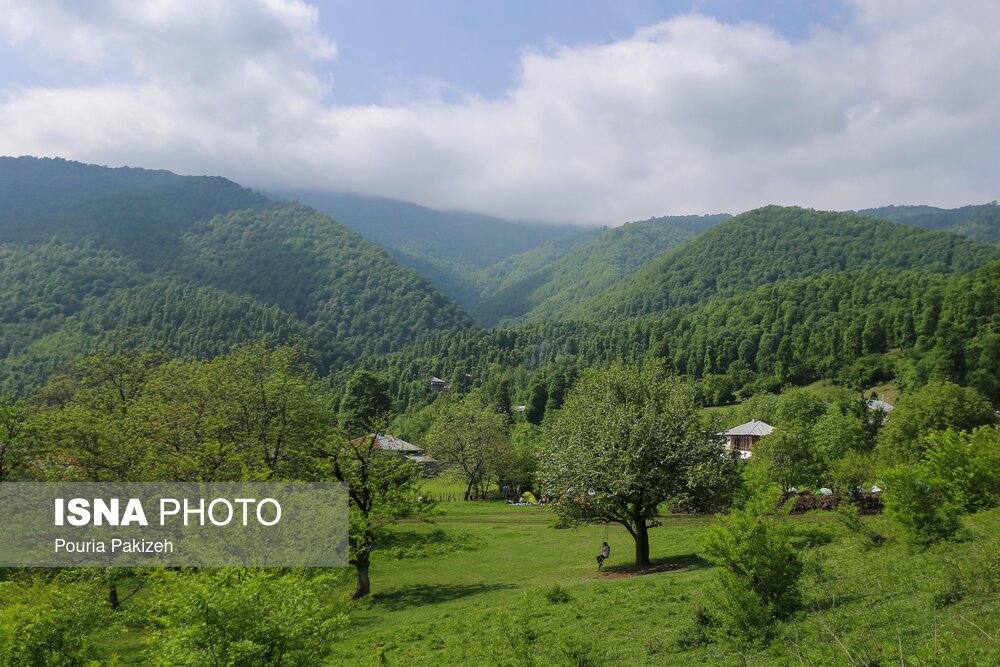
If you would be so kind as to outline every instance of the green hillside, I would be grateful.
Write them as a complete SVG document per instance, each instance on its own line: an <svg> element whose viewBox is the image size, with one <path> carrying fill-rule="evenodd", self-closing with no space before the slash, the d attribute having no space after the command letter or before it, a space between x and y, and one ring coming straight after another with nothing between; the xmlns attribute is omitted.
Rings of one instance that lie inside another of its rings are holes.
<svg viewBox="0 0 1000 667"><path fill-rule="evenodd" d="M315 208L382 247L398 262L415 270L463 307L472 308L482 296L476 274L486 268L555 238L574 235L582 231L582 227L520 222L461 211L440 211L401 201L335 192L297 191L283 194Z"/></svg>
<svg viewBox="0 0 1000 667"><path fill-rule="evenodd" d="M186 177L167 172L132 168L107 168L59 159L0 157L0 242L26 243L43 241L53 237L68 241L90 243L148 262L163 262L177 249L181 235L192 223L227 211L257 206L267 201L265 197L221 177Z"/></svg>
<svg viewBox="0 0 1000 667"><path fill-rule="evenodd" d="M934 273L965 272L1000 256L1000 250L949 233L927 230L857 215L784 207L770 206L742 214L709 230L691 242L663 255L590 301L570 310L568 317L592 318L649 314L672 307L697 303L713 297L734 295L774 282L828 272L872 268L914 269Z"/></svg>
<svg viewBox="0 0 1000 667"><path fill-rule="evenodd" d="M948 231L986 243L1000 244L1000 208L995 201L987 204L966 206L954 209L945 209L929 206L892 206L861 210L859 214L937 230Z"/></svg>
<svg viewBox="0 0 1000 667"><path fill-rule="evenodd" d="M729 217L720 215L655 218L628 224L605 231L589 243L575 248L535 271L513 281L508 280L498 291L487 298L472 311L477 321L488 327L502 322L539 321L559 318L575 306L593 297L635 271L660 254L692 238L698 233Z"/></svg>
<svg viewBox="0 0 1000 667"><path fill-rule="evenodd" d="M956 275L893 269L834 272L764 285L743 294L645 316L585 321L555 321L527 324L508 329L469 330L453 335L431 336L396 353L372 361L393 380L395 393L404 403L422 398L426 376L452 377L509 377L516 402L529 401L530 385L539 382L553 387L582 367L604 366L616 361L641 362L652 360L679 373L704 380L707 404L730 401L736 393L745 395L825 378L859 389L892 379L900 386L913 389L933 379L973 386L996 402L1000 399L1000 263L996 260L974 271Z"/></svg>
<svg viewBox="0 0 1000 667"><path fill-rule="evenodd" d="M551 263L577 248L586 245L603 234L608 228L600 227L549 240L529 250L509 257L479 271L476 276L476 282L482 295L489 296L511 285L519 282L547 267Z"/></svg>
<svg viewBox="0 0 1000 667"><path fill-rule="evenodd" d="M225 351L231 344L264 340L273 343L301 340L311 347L323 369L338 368L363 357L388 352L434 331L454 331L474 325L463 311L410 269L400 266L374 245L319 212L297 204L279 205L221 178L191 178L137 169L109 169L65 161L3 158L0 195L0 383L14 391L36 384L119 329L128 329L133 339L158 343L169 353L210 357Z"/></svg>

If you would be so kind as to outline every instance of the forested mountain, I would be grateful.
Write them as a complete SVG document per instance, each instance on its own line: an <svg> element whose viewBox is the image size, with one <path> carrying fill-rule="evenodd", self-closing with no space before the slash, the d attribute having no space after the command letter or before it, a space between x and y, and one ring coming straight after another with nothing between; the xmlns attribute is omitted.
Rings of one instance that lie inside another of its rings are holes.
<svg viewBox="0 0 1000 667"><path fill-rule="evenodd" d="M735 295L773 282L836 271L878 268L914 269L934 273L966 272L1000 256L1000 250L950 233L927 230L859 215L817 211L792 207L769 206L742 214L705 232L692 241L664 254L590 301L570 310L567 316L581 319L649 314L673 307L694 304L716 297Z"/></svg>
<svg viewBox="0 0 1000 667"><path fill-rule="evenodd" d="M1000 244L1000 207L995 201L987 204L966 206L954 209L943 209L930 206L892 206L861 210L858 214L886 219L927 228L952 232L970 238L987 243Z"/></svg>
<svg viewBox="0 0 1000 667"><path fill-rule="evenodd" d="M482 296L487 297L534 274L573 250L589 243L603 234L608 228L599 227L549 240L529 250L510 257L479 271L475 277L476 283Z"/></svg>
<svg viewBox="0 0 1000 667"><path fill-rule="evenodd" d="M500 289L486 299L473 310L476 320L485 326L522 321L533 322L560 318L575 306L588 300L640 268L658 255L692 238L700 232L730 217L726 215L664 217L631 223L607 230L587 244L577 247L530 273L513 281L507 280Z"/></svg>
<svg viewBox="0 0 1000 667"><path fill-rule="evenodd" d="M112 170L56 160L0 159L0 383L15 392L38 383L116 332L180 355L216 356L235 343L300 341L335 381L359 366L381 371L391 381L400 411L432 399L425 382L430 375L444 376L458 393L482 385L521 402L549 395L554 406L580 367L649 359L699 380L707 404L825 377L858 387L890 377L904 388L940 378L976 387L1000 401L1000 249L951 234L858 215L769 206L737 216L661 218L538 241L527 251L511 255L526 238L499 222L497 237L467 228L484 246L448 236L447 225L438 226L440 248L428 236L422 261L445 267L449 254L470 251L461 280L479 295L494 293L476 313L486 322L518 326L486 331L426 280L359 235L306 205L273 203L224 179L184 177L135 169Z"/></svg>
<svg viewBox="0 0 1000 667"><path fill-rule="evenodd" d="M169 353L215 356L234 343L263 341L277 343L301 338L314 352L322 368L332 368L399 348L433 331L454 331L474 325L468 315L410 269L400 266L370 242L314 210L297 204L278 205L221 178L195 178L138 169L109 169L65 161L0 158L0 354L0 382L13 391L38 382L116 330L127 329L133 339L161 344Z"/></svg>
<svg viewBox="0 0 1000 667"><path fill-rule="evenodd" d="M181 234L194 222L227 211L260 205L266 201L265 197L221 177L186 177L167 172L132 168L107 168L59 159L24 157L0 157L0 241L7 243L39 242L54 237L71 242L88 243L148 262L165 262L178 247Z"/></svg>
<svg viewBox="0 0 1000 667"><path fill-rule="evenodd" d="M384 248L398 262L414 269L462 306L472 308L483 295L476 274L483 269L556 238L575 235L586 230L580 227L511 221L484 215L458 211L440 211L401 201L335 192L297 191L282 194L311 206Z"/></svg>
<svg viewBox="0 0 1000 667"><path fill-rule="evenodd" d="M945 380L976 387L996 402L1000 399L1000 263L996 260L972 272L956 275L893 269L867 269L823 274L765 285L736 296L646 316L594 321L557 321L525 325L511 329L469 330L456 335L432 336L395 354L372 360L391 378L401 404L418 403L426 393L421 380L430 374L454 379L459 386L470 383L468 378L514 377L515 393L527 391L530 378L544 377L550 391L581 368L621 361L655 360L677 372L702 379L707 404L731 401L735 397L830 377L859 389L893 378L900 387L917 387L931 380ZM529 399L523 392L516 400Z"/></svg>

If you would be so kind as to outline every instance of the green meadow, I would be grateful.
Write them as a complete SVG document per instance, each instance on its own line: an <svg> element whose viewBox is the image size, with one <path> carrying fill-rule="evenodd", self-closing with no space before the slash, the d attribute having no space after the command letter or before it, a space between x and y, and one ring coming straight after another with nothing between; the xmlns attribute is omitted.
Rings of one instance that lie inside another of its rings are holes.
<svg viewBox="0 0 1000 667"><path fill-rule="evenodd" d="M632 540L620 526L591 525L575 529L555 529L552 515L546 508L509 506L501 502L441 503L433 522L402 523L376 552L372 568L373 595L367 600L350 602L354 571L345 569L342 583L329 600L349 614L351 621L329 640L335 645L330 665L706 665L1000 665L1000 545L1000 508L966 517L959 538L919 551L905 545L888 520L880 516L864 518L869 528L888 539L874 547L846 529L830 512L788 518L808 566L803 580L804 608L778 626L774 641L764 648L730 643L698 623L698 612L710 590L713 568L699 556L701 538L715 517L666 514L651 533L654 568L641 574L633 570ZM119 653L123 664L143 664L144 627L136 627L107 646L107 657ZM596 569L595 556L606 535L613 552L603 572Z"/></svg>

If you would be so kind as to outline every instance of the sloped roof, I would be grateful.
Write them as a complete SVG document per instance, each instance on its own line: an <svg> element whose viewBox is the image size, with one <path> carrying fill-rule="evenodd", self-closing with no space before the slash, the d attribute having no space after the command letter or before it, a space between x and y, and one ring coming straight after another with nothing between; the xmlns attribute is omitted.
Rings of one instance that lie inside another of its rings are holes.
<svg viewBox="0 0 1000 667"><path fill-rule="evenodd" d="M383 434L378 434L375 449L387 451L418 452L424 451L419 447L394 436ZM372 437L372 433L362 438L358 438L352 441L353 444L358 444L362 441Z"/></svg>
<svg viewBox="0 0 1000 667"><path fill-rule="evenodd" d="M718 434L724 436L744 436L748 435L757 436L764 436L769 434L775 429L771 426L763 421L753 420L745 423Z"/></svg>
<svg viewBox="0 0 1000 667"><path fill-rule="evenodd" d="M884 401L876 399L869 399L867 403L868 408L872 410L880 410L886 413L890 412L894 410L894 406Z"/></svg>

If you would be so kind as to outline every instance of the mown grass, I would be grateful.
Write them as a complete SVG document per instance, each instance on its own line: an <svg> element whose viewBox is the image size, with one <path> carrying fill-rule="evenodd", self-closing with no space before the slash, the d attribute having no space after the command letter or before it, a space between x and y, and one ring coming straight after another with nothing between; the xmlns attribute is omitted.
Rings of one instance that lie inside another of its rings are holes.
<svg viewBox="0 0 1000 667"><path fill-rule="evenodd" d="M341 594L330 602L348 610L352 623L337 637L330 665L447 665L516 664L525 647L540 665L689 665L693 664L814 665L1000 665L1000 546L1000 509L968 517L963 538L915 552L900 541L885 517L866 518L869 526L891 538L883 547L871 548L825 513L793 518L796 540L809 564L803 583L804 609L777 628L775 640L768 646L744 647L720 639L702 644L682 640L696 636L695 611L705 603L712 570L698 555L702 536L714 517L666 516L650 537L656 573L633 575L632 541L621 527L588 526L577 529L555 529L545 508L508 506L502 503L443 503L434 524L408 523L397 526L393 540L377 553L372 568L373 595L366 601L348 602L354 580L346 570ZM138 629L109 648L125 653L126 663L138 663L143 633ZM595 557L605 537L614 549L604 571L597 571Z"/></svg>

